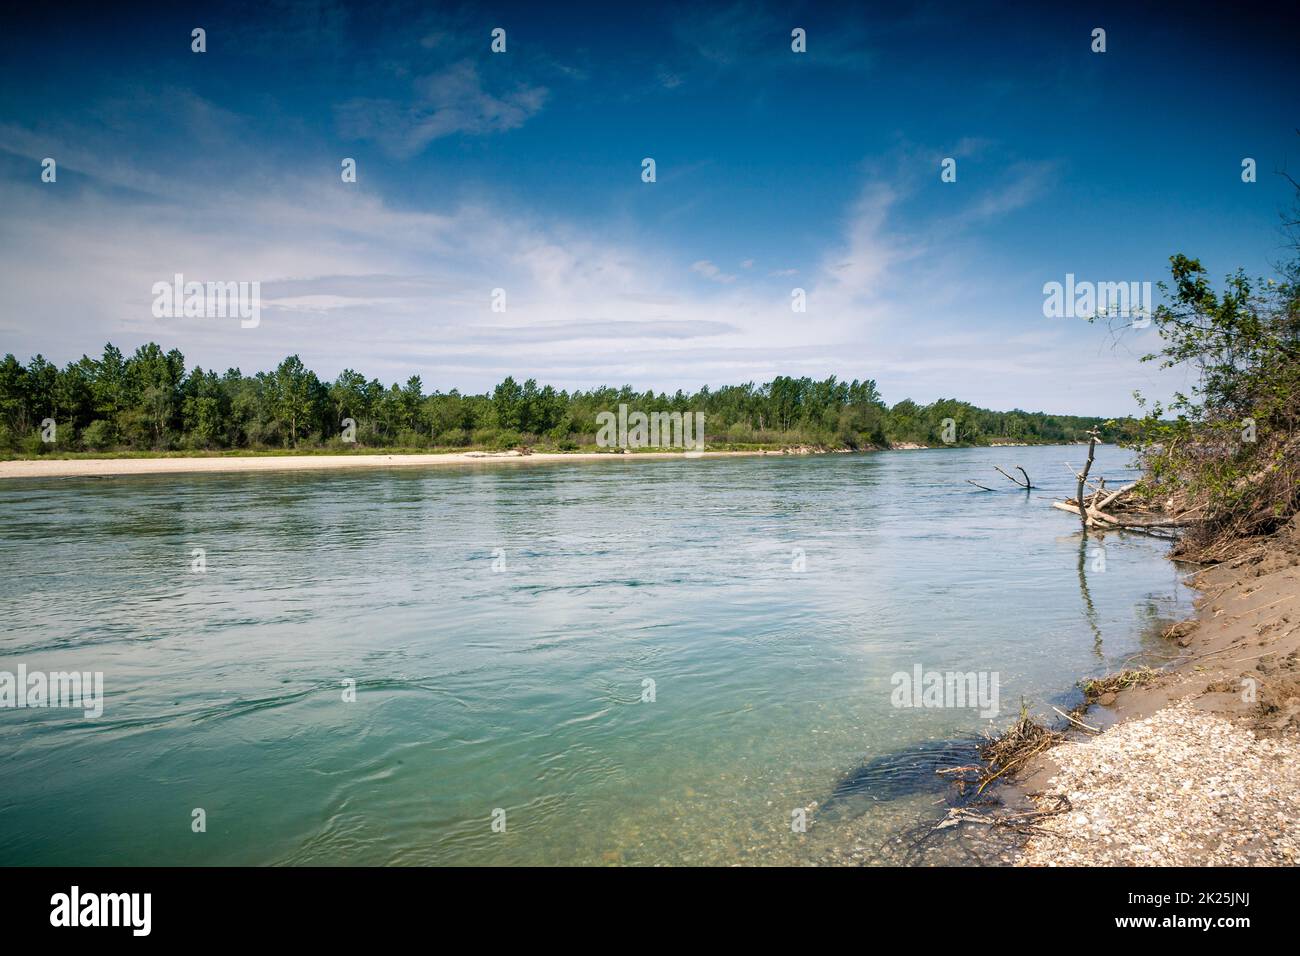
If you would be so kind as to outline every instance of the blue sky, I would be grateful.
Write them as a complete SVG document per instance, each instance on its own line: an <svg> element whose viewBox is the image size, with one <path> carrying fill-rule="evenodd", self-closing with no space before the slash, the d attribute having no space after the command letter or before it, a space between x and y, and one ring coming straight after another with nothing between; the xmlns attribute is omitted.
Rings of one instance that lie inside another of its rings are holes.
<svg viewBox="0 0 1300 956"><path fill-rule="evenodd" d="M823 4L607 5L416 4L363 7L322 3L37 11L0 37L0 351L66 362L112 341L124 350L153 339L205 366L265 369L292 351L328 378L347 366L389 381L420 373L427 388L481 390L511 374L569 387L627 383L654 390L770 379L774 374L876 378L887 400L959 397L988 407L1111 414L1133 411L1133 388L1162 397L1186 380L1137 363L1151 333L1130 333L1117 348L1098 325L1042 316L1043 284L1072 274L1095 282L1160 280L1174 251L1199 256L1216 276L1239 267L1265 275L1282 252L1278 214L1289 194L1276 169L1300 167L1300 95L1290 22L1269 7L1132 11L1130 3L1059 12L1040 5L895 4L887 11ZM153 318L151 286L180 272L188 279L262 282L263 320L254 330L226 320ZM58 160L57 183L40 182L42 158ZM1241 182L1242 157L1258 161L1258 183ZM207 53L191 53L190 30L207 29ZM792 28L807 30L807 54L790 51ZM957 182L940 182L942 158L957 159ZM489 51L492 28L506 29L507 52ZM357 160L358 182L341 182L342 158ZM1106 29L1107 52L1090 52L1092 28ZM792 288L807 291L807 313L790 311ZM642 158L656 159L657 182L641 182ZM490 310L492 288L506 289L506 312Z"/></svg>

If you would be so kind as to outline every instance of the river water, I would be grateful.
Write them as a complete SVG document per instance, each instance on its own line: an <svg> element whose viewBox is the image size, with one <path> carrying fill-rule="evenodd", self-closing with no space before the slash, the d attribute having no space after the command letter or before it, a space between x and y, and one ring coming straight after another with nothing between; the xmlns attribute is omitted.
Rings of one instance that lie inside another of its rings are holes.
<svg viewBox="0 0 1300 956"><path fill-rule="evenodd" d="M1023 698L1038 713L1074 702L1074 683L1152 649L1152 628L1187 611L1191 595L1159 542L1135 535L1082 543L1073 517L1050 509L1049 498L1074 493L1064 461L1081 462L1080 447L925 450L854 455L496 465L338 472L13 481L0 484L0 671L103 673L103 714L51 707L0 707L0 864L678 864L900 862L901 835L942 814L950 796L927 762L961 762L964 739L1014 720ZM896 675L915 672L975 673L987 691L980 700L900 708ZM1103 446L1095 470L1119 485L1129 453ZM1042 490L1022 493L991 469L1022 464Z"/></svg>

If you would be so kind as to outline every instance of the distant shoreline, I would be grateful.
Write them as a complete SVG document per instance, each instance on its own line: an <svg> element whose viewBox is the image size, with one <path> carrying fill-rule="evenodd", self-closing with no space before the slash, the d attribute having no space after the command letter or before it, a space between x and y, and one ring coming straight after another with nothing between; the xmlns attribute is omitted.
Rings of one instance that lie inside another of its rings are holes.
<svg viewBox="0 0 1300 956"><path fill-rule="evenodd" d="M711 458L770 455L781 456L782 451L755 451L677 452L639 452L632 454L567 452L522 454L518 452L468 452L423 454L269 455L184 456L148 458L59 459L47 458L0 461L0 479L95 477L121 477L147 475L297 471L517 463L546 463L568 461L623 461L649 459Z"/></svg>
<svg viewBox="0 0 1300 956"><path fill-rule="evenodd" d="M507 463L550 463L572 461L615 461L774 456L778 457L922 450L934 448L1017 447L1039 447L1025 443L992 443L986 446L969 445L931 446L902 442L888 448L866 447L857 449L804 446L776 448L691 452L673 451L651 452L560 452L478 451L422 453L382 452L371 454L323 454L317 453L279 454L251 453L177 454L153 457L143 456L57 458L49 457L0 460L0 479L96 477L123 477L146 475L304 471L397 467L428 467ZM1065 442L1046 442L1041 445L1072 444Z"/></svg>

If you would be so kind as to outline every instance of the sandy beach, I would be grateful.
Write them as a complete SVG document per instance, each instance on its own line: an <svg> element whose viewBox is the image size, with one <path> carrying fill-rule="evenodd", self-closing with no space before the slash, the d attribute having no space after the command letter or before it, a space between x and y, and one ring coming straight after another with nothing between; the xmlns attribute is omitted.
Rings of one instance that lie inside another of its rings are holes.
<svg viewBox="0 0 1300 956"><path fill-rule="evenodd" d="M711 458L777 454L781 452L748 451L612 453L556 453L472 452L419 454L289 455L87 459L31 459L0 462L0 479L97 477L278 471L308 471L369 468L462 466L492 464L526 464L581 461L611 461Z"/></svg>
<svg viewBox="0 0 1300 956"><path fill-rule="evenodd" d="M1041 809L1056 806L1063 795L1069 802L1070 811L1041 820L1020 861L1021 865L1073 866L1152 865L1295 865L1300 859L1300 770L1296 746L1300 730L1300 521L1299 517L1272 538L1252 545L1235 559L1200 571L1192 580L1200 591L1198 618L1172 627L1166 637L1184 649L1184 656L1152 683L1104 695L1082 719L1104 730L1097 735L1077 730L1071 740L1047 752L1022 783Z"/></svg>

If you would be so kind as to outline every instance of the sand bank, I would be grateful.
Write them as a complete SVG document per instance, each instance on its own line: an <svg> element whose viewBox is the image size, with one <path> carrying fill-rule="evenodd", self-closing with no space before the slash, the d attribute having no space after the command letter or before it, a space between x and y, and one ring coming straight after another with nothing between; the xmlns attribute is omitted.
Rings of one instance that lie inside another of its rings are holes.
<svg viewBox="0 0 1300 956"><path fill-rule="evenodd" d="M1198 572L1193 582L1202 591L1196 619L1172 629L1168 638L1184 649L1184 656L1154 683L1105 696L1082 719L1107 728L1099 736L1077 731L1073 740L1047 752L1023 784L1043 810L1067 796L1070 811L1040 821L1019 862L1023 865L1292 865L1300 863L1300 516L1283 531L1243 552L1237 559Z"/></svg>
<svg viewBox="0 0 1300 956"><path fill-rule="evenodd" d="M574 453L463 452L459 453L413 454L285 455L86 459L33 459L0 462L0 478L60 478L279 471L309 471L339 469L410 467L433 467L453 465L520 464L584 461L623 461L732 457L782 453L755 451L702 452Z"/></svg>

